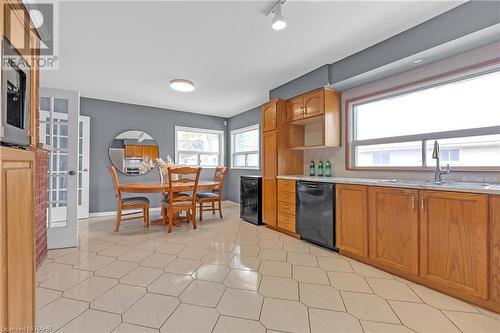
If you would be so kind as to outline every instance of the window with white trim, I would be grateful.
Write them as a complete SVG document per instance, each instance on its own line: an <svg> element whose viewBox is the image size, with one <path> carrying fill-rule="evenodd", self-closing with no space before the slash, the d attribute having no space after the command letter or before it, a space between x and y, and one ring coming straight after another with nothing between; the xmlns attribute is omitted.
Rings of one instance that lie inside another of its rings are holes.
<svg viewBox="0 0 500 333"><path fill-rule="evenodd" d="M175 126L175 163L181 165L209 167L224 166L224 132L225 131Z"/></svg>
<svg viewBox="0 0 500 333"><path fill-rule="evenodd" d="M470 74L439 82L433 82L412 90L400 91L396 94L381 96L349 104L350 127L349 131L350 143L349 147L350 163L351 168L426 168L435 166L435 161L432 157L433 144L436 139L440 144L440 161L458 169L500 169L500 95L497 90L500 85L500 72L497 67L486 72Z"/></svg>
<svg viewBox="0 0 500 333"><path fill-rule="evenodd" d="M259 136L260 132L258 124L234 130L231 131L231 168L258 169L260 164L259 155L260 145Z"/></svg>

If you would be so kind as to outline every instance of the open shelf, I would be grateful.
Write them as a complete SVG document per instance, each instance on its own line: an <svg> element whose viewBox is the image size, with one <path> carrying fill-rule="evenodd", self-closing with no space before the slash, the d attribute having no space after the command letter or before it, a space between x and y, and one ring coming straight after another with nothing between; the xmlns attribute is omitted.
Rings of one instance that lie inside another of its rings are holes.
<svg viewBox="0 0 500 333"><path fill-rule="evenodd" d="M288 148L292 150L319 149L339 146L338 133L334 133L334 129L327 127L327 115L321 115L309 118L297 120L288 123L287 129L288 131Z"/></svg>

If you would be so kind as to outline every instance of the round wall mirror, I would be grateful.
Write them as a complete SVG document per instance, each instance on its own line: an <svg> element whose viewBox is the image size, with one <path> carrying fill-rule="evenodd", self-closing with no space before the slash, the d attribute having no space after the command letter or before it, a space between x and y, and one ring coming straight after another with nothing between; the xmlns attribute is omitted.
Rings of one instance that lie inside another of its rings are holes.
<svg viewBox="0 0 500 333"><path fill-rule="evenodd" d="M157 143L150 135L145 132L137 130L131 130L122 133L115 137L110 146L109 151L109 157L112 164L122 173L128 175L142 175L147 173L156 167L156 161L160 156L159 147Z"/></svg>

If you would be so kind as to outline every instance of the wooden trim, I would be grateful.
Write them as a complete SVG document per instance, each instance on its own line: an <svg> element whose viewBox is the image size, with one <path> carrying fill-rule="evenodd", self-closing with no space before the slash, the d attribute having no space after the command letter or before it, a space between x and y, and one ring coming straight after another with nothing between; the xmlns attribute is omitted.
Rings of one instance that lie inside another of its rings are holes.
<svg viewBox="0 0 500 333"><path fill-rule="evenodd" d="M400 90L404 90L422 85L429 82L442 79L456 75L500 64L500 58L496 58L476 64L453 70L440 74L391 87L360 96L351 98L345 101L344 105L345 129L344 137L345 141L345 170L370 170L377 171L388 170L415 171L410 169L397 168L379 168L361 169L351 166L350 153L350 132L351 119L349 109L350 105L358 101L382 95L390 94ZM486 172L491 171L490 169L480 170L474 170L469 168L463 172L480 172L484 171ZM420 168L420 171L427 171Z"/></svg>

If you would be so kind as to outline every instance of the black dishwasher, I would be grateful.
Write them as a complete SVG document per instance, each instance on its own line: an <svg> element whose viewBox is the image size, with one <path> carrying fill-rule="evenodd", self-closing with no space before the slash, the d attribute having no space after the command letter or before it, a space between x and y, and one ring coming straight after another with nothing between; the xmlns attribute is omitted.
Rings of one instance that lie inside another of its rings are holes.
<svg viewBox="0 0 500 333"><path fill-rule="evenodd" d="M240 176L240 218L248 222L255 224L262 224L262 185L261 176Z"/></svg>
<svg viewBox="0 0 500 333"><path fill-rule="evenodd" d="M329 183L310 182L304 181L298 181L296 188L297 193L296 198L296 229L301 238L324 247L337 251L335 244L335 184Z"/></svg>

